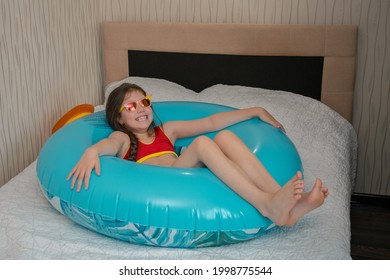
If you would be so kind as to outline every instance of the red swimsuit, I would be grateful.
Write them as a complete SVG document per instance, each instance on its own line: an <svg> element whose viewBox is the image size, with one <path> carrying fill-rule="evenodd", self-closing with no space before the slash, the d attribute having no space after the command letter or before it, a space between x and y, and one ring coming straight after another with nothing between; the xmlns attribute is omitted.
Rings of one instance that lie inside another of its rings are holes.
<svg viewBox="0 0 390 280"><path fill-rule="evenodd" d="M174 154L177 158L177 154L175 153L173 144L171 142L160 127L157 127L154 129L155 133L155 138L153 142L149 144L145 144L140 141L138 143L138 150L136 160L136 162L141 163L146 160L155 157L166 154ZM129 149L123 159L128 159L129 155L130 149Z"/></svg>

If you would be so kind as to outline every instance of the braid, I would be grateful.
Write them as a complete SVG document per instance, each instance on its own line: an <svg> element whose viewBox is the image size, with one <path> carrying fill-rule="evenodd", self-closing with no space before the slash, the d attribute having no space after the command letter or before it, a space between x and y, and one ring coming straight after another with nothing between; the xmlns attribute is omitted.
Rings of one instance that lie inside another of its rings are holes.
<svg viewBox="0 0 390 280"><path fill-rule="evenodd" d="M138 139L132 132L128 131L128 133L127 133L130 139L130 150L128 160L131 161L136 161L137 154L138 150Z"/></svg>

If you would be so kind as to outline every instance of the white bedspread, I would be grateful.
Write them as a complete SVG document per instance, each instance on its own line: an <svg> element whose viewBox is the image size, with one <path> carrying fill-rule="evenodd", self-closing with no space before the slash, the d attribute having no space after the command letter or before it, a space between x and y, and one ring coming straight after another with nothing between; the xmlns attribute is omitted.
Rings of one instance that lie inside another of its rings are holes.
<svg viewBox="0 0 390 280"><path fill-rule="evenodd" d="M310 189L317 176L329 187L330 194L324 205L305 216L294 227L276 227L266 232L262 237L246 242L226 246L196 249L175 249L151 247L126 243L95 233L76 224L55 210L42 195L36 176L36 161L0 189L0 259L350 259L350 231L349 208L351 189L354 184L357 142L355 132L348 122L326 106L312 99L284 92L278 92L253 88L217 85L209 88L197 94L169 82L152 79L132 78L131 81L139 84L153 95L153 101L172 100L191 100L223 104L235 107L263 106L274 115L285 127L289 136L297 147L303 161L306 190Z"/></svg>

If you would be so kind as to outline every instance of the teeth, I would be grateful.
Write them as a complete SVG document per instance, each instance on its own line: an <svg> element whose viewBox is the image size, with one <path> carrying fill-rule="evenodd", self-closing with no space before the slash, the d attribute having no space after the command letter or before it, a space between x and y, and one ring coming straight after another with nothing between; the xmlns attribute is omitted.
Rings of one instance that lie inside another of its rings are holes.
<svg viewBox="0 0 390 280"><path fill-rule="evenodd" d="M135 119L138 121L145 121L147 118L147 116L141 116Z"/></svg>

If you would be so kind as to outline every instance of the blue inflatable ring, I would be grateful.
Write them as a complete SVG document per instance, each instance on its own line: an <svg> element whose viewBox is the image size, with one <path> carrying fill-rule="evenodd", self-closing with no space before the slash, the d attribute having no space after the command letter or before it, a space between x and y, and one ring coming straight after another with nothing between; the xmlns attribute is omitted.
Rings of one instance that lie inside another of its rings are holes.
<svg viewBox="0 0 390 280"><path fill-rule="evenodd" d="M50 137L43 147L38 157L37 174L43 193L55 208L78 224L108 236L135 243L155 246L174 247L201 247L235 243L257 237L273 226L272 222L263 216L252 206L231 190L206 168L185 169L144 165L109 156L101 156L101 175L97 176L92 172L89 190L77 192L70 189L70 182L66 180L67 175L77 162L87 147L110 135L112 131L105 118L105 111L91 114L66 125ZM302 170L302 163L295 146L282 131L256 118L226 128L236 133L261 160L267 169L280 185L284 185L298 170ZM234 110L234 108L214 104L191 102L153 102L154 110L163 122L171 120L186 120L204 117L219 112ZM175 144L177 148L188 146L194 138L179 139ZM217 133L211 133L206 135L213 138Z"/></svg>

